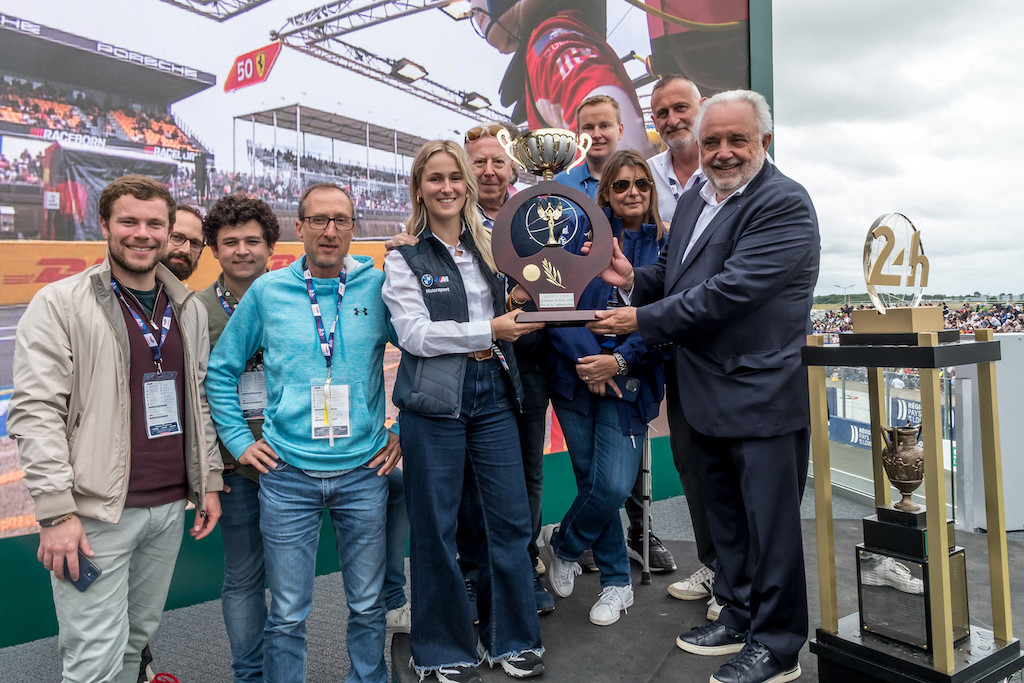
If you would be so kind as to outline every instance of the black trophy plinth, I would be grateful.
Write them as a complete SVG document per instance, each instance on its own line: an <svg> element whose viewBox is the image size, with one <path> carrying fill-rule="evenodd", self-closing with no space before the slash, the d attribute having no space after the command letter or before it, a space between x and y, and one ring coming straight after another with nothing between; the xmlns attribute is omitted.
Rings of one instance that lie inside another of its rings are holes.
<svg viewBox="0 0 1024 683"><path fill-rule="evenodd" d="M859 621L862 632L893 639L903 644L933 652L931 601L932 582L928 552L928 539L924 509L914 512L897 511L891 506L878 507L878 513L863 520L864 542L856 546L858 589ZM947 521L952 625L952 642L957 643L970 635L970 628L967 595L966 561L963 548L956 547L952 521Z"/></svg>
<svg viewBox="0 0 1024 683"><path fill-rule="evenodd" d="M905 683L909 682L950 683L995 683L1024 668L1024 659L1017 638L1008 642L995 639L991 631L975 626L969 636L953 646L954 670L948 674L934 670L932 653L893 640L862 633L859 627L859 615L853 614L839 619L838 633L834 635L819 628L810 642L810 651L818 657L819 682L850 683Z"/></svg>

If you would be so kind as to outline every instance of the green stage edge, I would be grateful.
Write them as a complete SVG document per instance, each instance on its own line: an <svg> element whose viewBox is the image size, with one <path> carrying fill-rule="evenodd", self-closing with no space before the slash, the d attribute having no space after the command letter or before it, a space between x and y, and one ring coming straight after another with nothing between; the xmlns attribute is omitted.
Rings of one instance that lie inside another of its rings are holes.
<svg viewBox="0 0 1024 683"><path fill-rule="evenodd" d="M57 628L48 572L44 571L36 558L38 535L32 534L0 540L0 563L3 579L3 597L0 601L0 647L6 647L56 635ZM194 541L188 533L194 512L185 514L187 523L166 607L170 610L219 598L223 567L223 549L219 527L202 541ZM544 475L543 524L558 522L572 502L577 490L568 454L561 452L545 456ZM652 497L657 500L680 495L682 490L673 464L667 435L652 439ZM333 529L325 516L317 557L317 574L336 573L339 569Z"/></svg>

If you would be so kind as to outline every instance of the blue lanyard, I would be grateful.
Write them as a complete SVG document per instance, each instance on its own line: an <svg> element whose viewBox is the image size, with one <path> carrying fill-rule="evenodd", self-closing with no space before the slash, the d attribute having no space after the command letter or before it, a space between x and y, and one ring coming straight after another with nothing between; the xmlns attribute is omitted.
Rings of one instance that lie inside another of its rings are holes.
<svg viewBox="0 0 1024 683"><path fill-rule="evenodd" d="M335 331L340 314L342 299L345 291L346 271L343 267L339 276L337 310L336 316L329 335L327 334L322 319L314 287L312 275L307 266L307 260L305 255L302 260L303 275L311 303L311 307L322 353L325 359L328 373L328 383L330 379L333 354Z"/></svg>
<svg viewBox="0 0 1024 683"><path fill-rule="evenodd" d="M112 289L132 315L152 353L158 374L162 374L161 357L161 350L171 326L172 314L172 308L169 297L160 328L160 338L158 343L149 325L128 303L125 299L117 282L113 278L111 284Z"/></svg>
<svg viewBox="0 0 1024 683"><path fill-rule="evenodd" d="M230 319L234 309L230 305L225 298L221 289L219 283L215 283L215 290L219 301L226 312Z"/></svg>
<svg viewBox="0 0 1024 683"><path fill-rule="evenodd" d="M669 177L668 179L670 186L674 199L678 200L681 196L682 193L678 182L675 178Z"/></svg>

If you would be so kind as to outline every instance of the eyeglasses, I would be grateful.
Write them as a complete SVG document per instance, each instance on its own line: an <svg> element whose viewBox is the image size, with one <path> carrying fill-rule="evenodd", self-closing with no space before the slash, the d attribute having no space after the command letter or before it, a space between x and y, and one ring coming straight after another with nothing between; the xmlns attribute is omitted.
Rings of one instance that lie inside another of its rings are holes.
<svg viewBox="0 0 1024 683"><path fill-rule="evenodd" d="M652 185L652 181L644 177L640 177L633 180L623 179L618 179L612 182L610 186L613 191L617 194L622 194L626 192L634 185L639 192L644 193L651 191Z"/></svg>
<svg viewBox="0 0 1024 683"><path fill-rule="evenodd" d="M506 126L499 124L491 124L484 126L477 126L468 130L465 135L465 143L473 142L488 135L492 137L497 137L498 132L506 128Z"/></svg>
<svg viewBox="0 0 1024 683"><path fill-rule="evenodd" d="M302 219L307 222L310 228L317 231L324 231L333 222L335 229L339 231L346 231L354 229L354 218L346 216L331 217L320 215L315 215Z"/></svg>
<svg viewBox="0 0 1024 683"><path fill-rule="evenodd" d="M204 247L204 243L202 240L190 239L180 233L172 232L169 236L169 242L174 246L181 246L189 241L191 250L196 253L200 253Z"/></svg>

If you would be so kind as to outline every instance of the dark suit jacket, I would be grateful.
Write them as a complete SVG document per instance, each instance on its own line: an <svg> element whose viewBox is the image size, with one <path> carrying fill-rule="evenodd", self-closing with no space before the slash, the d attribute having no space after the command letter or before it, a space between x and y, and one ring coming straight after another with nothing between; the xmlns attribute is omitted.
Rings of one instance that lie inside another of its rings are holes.
<svg viewBox="0 0 1024 683"><path fill-rule="evenodd" d="M685 419L698 433L733 438L777 436L809 425L807 374L799 355L810 327L809 314L818 273L820 245L816 214L805 188L782 174L774 165L766 163L740 196L729 199L682 262L682 255L705 203L696 188L681 197L673 219L669 239L656 264L637 269L631 302L638 307L639 330L646 345L674 344L676 377Z"/></svg>

